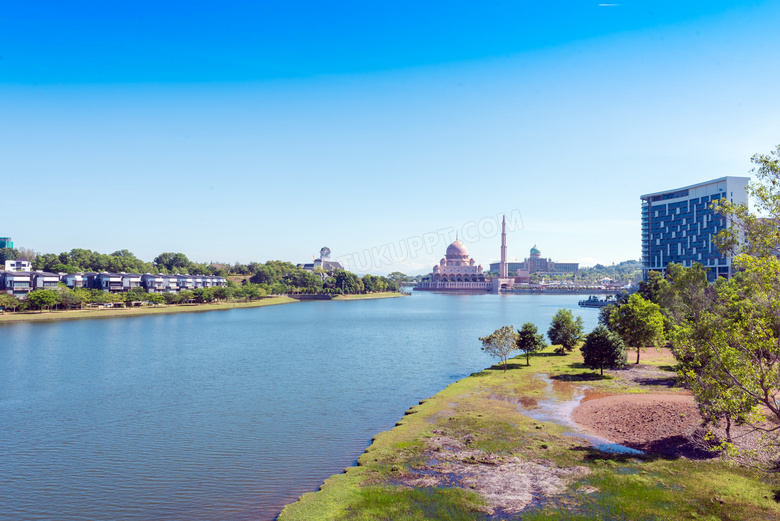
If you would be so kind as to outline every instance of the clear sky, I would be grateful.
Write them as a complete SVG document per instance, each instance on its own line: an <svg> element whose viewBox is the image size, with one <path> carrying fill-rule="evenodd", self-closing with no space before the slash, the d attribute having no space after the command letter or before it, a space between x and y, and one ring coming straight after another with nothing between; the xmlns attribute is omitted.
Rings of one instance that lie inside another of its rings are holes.
<svg viewBox="0 0 780 521"><path fill-rule="evenodd" d="M147 261L164 251L184 252L193 261L308 261L325 244L354 271L428 273L457 231L478 263L486 265L499 257L496 215L513 215L508 244L510 258L522 260L534 244L552 260L608 263L640 258L639 195L729 175L750 176L750 156L780 144L780 2L674 1L661 0L569 1L277 2L42 2L33 0L0 5L0 235L12 236L15 244L45 253L85 248L107 253L126 248Z"/></svg>

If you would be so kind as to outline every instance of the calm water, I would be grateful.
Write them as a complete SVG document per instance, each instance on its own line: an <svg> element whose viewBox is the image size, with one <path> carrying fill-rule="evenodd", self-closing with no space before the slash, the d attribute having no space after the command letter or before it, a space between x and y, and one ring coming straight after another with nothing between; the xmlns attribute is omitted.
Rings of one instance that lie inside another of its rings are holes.
<svg viewBox="0 0 780 521"><path fill-rule="evenodd" d="M347 302L307 302L274 307L150 317L74 321L46 324L19 324L0 327L0 519L273 519L285 504L318 487L325 478L353 464L377 432L391 428L406 409L457 380L494 362L481 351L478 339L505 324L535 323L545 332L554 311L569 306L585 320L586 331L595 326L598 310L576 308L579 296L481 295L462 296L416 293L410 298Z"/></svg>

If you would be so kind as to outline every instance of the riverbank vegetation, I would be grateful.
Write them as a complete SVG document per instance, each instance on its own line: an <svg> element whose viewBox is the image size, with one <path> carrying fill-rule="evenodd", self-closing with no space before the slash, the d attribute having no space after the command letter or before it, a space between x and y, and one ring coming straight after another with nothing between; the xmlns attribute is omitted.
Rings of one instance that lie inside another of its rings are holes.
<svg viewBox="0 0 780 521"><path fill-rule="evenodd" d="M666 395L686 392L674 385L673 358L669 353L657 354L639 366L629 363L629 370L605 371L603 378L586 368L579 349L560 355L552 347L533 354L531 366L526 365L525 353L509 360L506 373L501 363L454 383L431 398L411 408L392 430L378 434L356 465L326 480L319 492L308 493L284 509L279 520L482 519L492 516L503 519L541 520L546 519L692 519L727 520L780 519L780 482L777 475L727 463L706 450L694 450L673 437L660 443L680 450L663 453L612 452L599 450L574 427L542 415L555 404L569 403L578 396L638 395L662 391ZM648 379L645 374L668 376Z"/></svg>

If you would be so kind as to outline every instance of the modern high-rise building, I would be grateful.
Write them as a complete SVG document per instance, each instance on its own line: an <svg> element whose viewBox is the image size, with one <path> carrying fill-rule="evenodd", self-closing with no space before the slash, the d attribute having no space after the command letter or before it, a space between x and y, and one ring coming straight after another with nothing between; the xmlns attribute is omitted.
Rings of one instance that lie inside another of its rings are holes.
<svg viewBox="0 0 780 521"><path fill-rule="evenodd" d="M728 225L724 217L714 212L709 206L714 202L724 198L734 203L748 203L746 186L750 179L746 177L733 177L729 176L681 188L648 194L641 196L642 249L643 273L645 280L649 271L657 271L664 273L668 263L673 262L689 267L697 261L708 270L708 277L712 282L719 277L729 278L732 273L732 259L718 250L713 241L717 234Z"/></svg>
<svg viewBox="0 0 780 521"><path fill-rule="evenodd" d="M11 237L0 237L0 248L13 248L13 244L12 239Z"/></svg>

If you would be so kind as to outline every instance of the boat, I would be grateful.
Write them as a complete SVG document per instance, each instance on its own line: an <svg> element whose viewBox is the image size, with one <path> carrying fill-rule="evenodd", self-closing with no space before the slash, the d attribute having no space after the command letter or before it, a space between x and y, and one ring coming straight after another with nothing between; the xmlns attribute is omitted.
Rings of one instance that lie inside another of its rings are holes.
<svg viewBox="0 0 780 521"><path fill-rule="evenodd" d="M592 295L588 297L588 299L579 301L578 304L579 306L584 307L599 308L617 304L617 301L615 297L611 295L608 296L604 299L600 299L596 296Z"/></svg>

